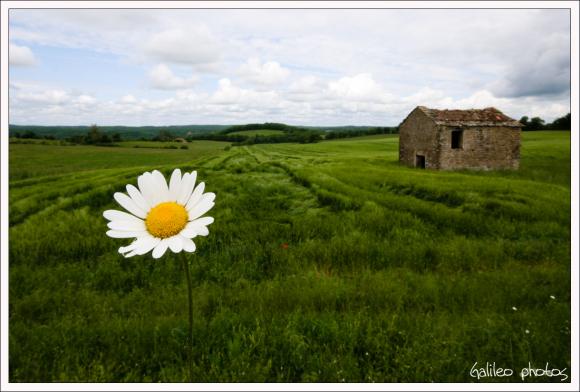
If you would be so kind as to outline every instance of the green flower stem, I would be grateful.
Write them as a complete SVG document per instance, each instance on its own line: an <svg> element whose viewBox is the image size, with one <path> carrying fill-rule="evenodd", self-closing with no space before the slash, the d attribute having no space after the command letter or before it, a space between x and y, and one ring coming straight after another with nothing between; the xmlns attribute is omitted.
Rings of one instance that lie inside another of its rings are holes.
<svg viewBox="0 0 580 392"><path fill-rule="evenodd" d="M187 279L188 291L189 318L189 329L187 350L189 381L193 383L193 362L192 358L193 346L193 315L192 292L192 286L190 269L189 265L189 261L186 255L182 251L181 257L183 262L184 270Z"/></svg>

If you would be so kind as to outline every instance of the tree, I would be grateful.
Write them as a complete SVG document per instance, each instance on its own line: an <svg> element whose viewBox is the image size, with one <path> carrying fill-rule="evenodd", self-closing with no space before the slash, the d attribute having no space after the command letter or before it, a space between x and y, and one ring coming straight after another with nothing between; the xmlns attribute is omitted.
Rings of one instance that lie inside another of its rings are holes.
<svg viewBox="0 0 580 392"><path fill-rule="evenodd" d="M107 134L101 131L96 124L92 124L89 129L88 133L83 139L82 144L109 144L112 142L112 138Z"/></svg>
<svg viewBox="0 0 580 392"><path fill-rule="evenodd" d="M22 138L29 139L34 139L38 138L38 137L35 132L28 130L29 131L25 131L21 136Z"/></svg>
<svg viewBox="0 0 580 392"><path fill-rule="evenodd" d="M158 135L153 138L154 141L159 141L164 142L171 141L174 139L174 135L168 131L166 130L161 130Z"/></svg>
<svg viewBox="0 0 580 392"><path fill-rule="evenodd" d="M543 129L545 122L544 120L539 117L533 117L530 121L529 125L528 126L529 130L539 130Z"/></svg>
<svg viewBox="0 0 580 392"><path fill-rule="evenodd" d="M109 144L112 142L112 139L106 134L102 134L100 139L98 143Z"/></svg>
<svg viewBox="0 0 580 392"><path fill-rule="evenodd" d="M564 116L556 119L551 123L546 126L548 129L557 130L571 130L571 114L569 113Z"/></svg>
<svg viewBox="0 0 580 392"><path fill-rule="evenodd" d="M528 116L524 116L518 121L525 127L527 127L529 123L529 119Z"/></svg>
<svg viewBox="0 0 580 392"><path fill-rule="evenodd" d="M86 143L89 144L95 144L100 143L102 138L102 134L96 124L92 124L89 129L88 133L87 134Z"/></svg>

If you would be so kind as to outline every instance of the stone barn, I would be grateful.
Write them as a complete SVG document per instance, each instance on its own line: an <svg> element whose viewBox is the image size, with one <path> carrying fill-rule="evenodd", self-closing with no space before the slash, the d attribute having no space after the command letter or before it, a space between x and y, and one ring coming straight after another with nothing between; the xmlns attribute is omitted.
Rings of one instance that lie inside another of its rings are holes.
<svg viewBox="0 0 580 392"><path fill-rule="evenodd" d="M450 169L515 169L519 168L521 130L522 126L519 122L505 115L497 109L493 108L462 110L439 110L418 106L406 118L399 127L400 140L399 149L399 161L403 164L414 167L449 170Z"/></svg>

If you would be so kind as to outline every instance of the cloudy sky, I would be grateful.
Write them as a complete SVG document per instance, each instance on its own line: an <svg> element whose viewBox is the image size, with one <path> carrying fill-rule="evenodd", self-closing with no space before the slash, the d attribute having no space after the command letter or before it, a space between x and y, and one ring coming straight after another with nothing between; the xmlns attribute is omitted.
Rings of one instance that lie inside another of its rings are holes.
<svg viewBox="0 0 580 392"><path fill-rule="evenodd" d="M9 16L10 124L72 125L96 123L101 125L229 124L271 121L302 125L397 125L417 104L438 108L478 108L494 106L516 119L524 115L539 116L549 121L569 112L570 82L570 20L568 10L418 10L11 10Z"/></svg>

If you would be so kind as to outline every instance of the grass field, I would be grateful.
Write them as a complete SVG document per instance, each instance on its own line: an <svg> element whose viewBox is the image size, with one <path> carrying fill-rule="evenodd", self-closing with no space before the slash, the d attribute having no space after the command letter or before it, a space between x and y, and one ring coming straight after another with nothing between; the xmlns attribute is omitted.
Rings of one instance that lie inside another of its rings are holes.
<svg viewBox="0 0 580 392"><path fill-rule="evenodd" d="M284 132L280 130L273 130L262 129L258 130L254 130L240 131L229 133L229 135L241 135L250 137L257 136L265 136L280 135L284 134Z"/></svg>
<svg viewBox="0 0 580 392"><path fill-rule="evenodd" d="M38 182L39 177L72 173L79 174L88 171L99 171L103 169L136 169L142 167L144 172L148 168L181 163L221 153L230 143L210 141L192 142L187 144L188 150L174 150L162 148L173 143L156 142L136 142L120 142L123 147L97 147L77 145L71 146L47 146L38 144L10 145L10 162L9 171L11 184L16 180L28 178L33 178L32 182ZM52 178L47 181L58 181L58 178ZM174 143L177 147L183 145L182 143ZM143 148L131 148L135 145ZM80 179L79 183L85 181Z"/></svg>
<svg viewBox="0 0 580 392"><path fill-rule="evenodd" d="M10 145L9 381L186 382L187 289L178 256L121 258L116 249L129 241L108 239L102 210L117 208L112 196L144 171L159 168L167 175L175 167L198 171L208 190L217 194L209 236L196 240L198 250L193 254L194 310L194 376L198 382L298 382L435 382L476 381L468 375L475 362L515 369L514 377L484 380L521 382L516 372L529 364L570 369L570 132L524 133L521 169L515 172L439 172L398 166L398 139L395 135L306 144L284 144L223 148L226 144L203 142L190 143L188 150L19 145ZM541 377L527 381L560 382L554 378Z"/></svg>
<svg viewBox="0 0 580 392"><path fill-rule="evenodd" d="M153 148L162 149L170 147L180 148L185 146L189 149L190 148L196 152L203 152L203 155L209 151L220 150L229 145L229 143L214 141L191 141L186 143L180 142L143 141L122 141L115 143L117 146L139 148Z"/></svg>

